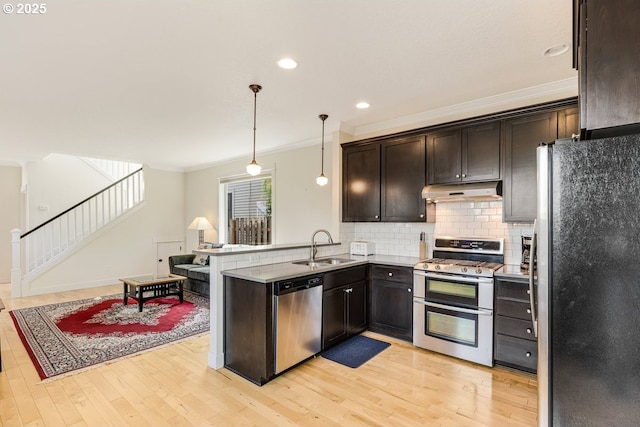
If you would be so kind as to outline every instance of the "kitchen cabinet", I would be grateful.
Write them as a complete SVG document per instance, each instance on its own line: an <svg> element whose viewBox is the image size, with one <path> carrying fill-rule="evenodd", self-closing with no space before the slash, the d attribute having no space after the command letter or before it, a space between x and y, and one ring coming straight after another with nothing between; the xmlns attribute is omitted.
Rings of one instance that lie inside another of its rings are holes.
<svg viewBox="0 0 640 427"><path fill-rule="evenodd" d="M504 120L504 154L503 203L503 218L505 222L533 222L536 215L537 168L536 151L539 144L554 141L558 134L558 111L547 111Z"/></svg>
<svg viewBox="0 0 640 427"><path fill-rule="evenodd" d="M640 45L638 41L640 37L640 11L637 0L574 0L574 41L575 55L574 62L579 72L580 126L583 140L616 134L640 133L640 104L637 100L640 96Z"/></svg>
<svg viewBox="0 0 640 427"><path fill-rule="evenodd" d="M475 182L495 180L500 180L500 120L456 129L450 129L427 134L427 144L428 184L445 184L463 182Z"/></svg>
<svg viewBox="0 0 640 427"><path fill-rule="evenodd" d="M537 341L534 334L531 316L531 307L529 298L528 279L505 279L495 278L495 319L494 342L494 362L498 364L533 373L537 371Z"/></svg>
<svg viewBox="0 0 640 427"><path fill-rule="evenodd" d="M578 106L564 109L558 111L558 139L570 138L579 137L580 133L579 111Z"/></svg>
<svg viewBox="0 0 640 427"><path fill-rule="evenodd" d="M435 222L435 207L427 204L421 196L421 191L425 184L426 174L425 143L424 136L411 136L353 145L343 146L343 222Z"/></svg>
<svg viewBox="0 0 640 427"><path fill-rule="evenodd" d="M273 285L225 276L224 281L224 329L225 367L243 377L257 384L262 385L274 376L273 313Z"/></svg>
<svg viewBox="0 0 640 427"><path fill-rule="evenodd" d="M352 336L363 332L367 326L367 312L366 308L367 302L366 294L367 282L367 266L359 266L330 272L324 275L323 291L322 326L322 350L328 349Z"/></svg>
<svg viewBox="0 0 640 427"><path fill-rule="evenodd" d="M425 173L426 165L424 136L402 138L381 142L381 207L382 221L393 222L424 222L426 218L426 201L421 197L421 192L425 184Z"/></svg>
<svg viewBox="0 0 640 427"><path fill-rule="evenodd" d="M343 168L343 221L348 222L360 221L365 222L380 221L380 164L381 160L380 153L380 144L361 145L344 147L342 160Z"/></svg>
<svg viewBox="0 0 640 427"><path fill-rule="evenodd" d="M372 265L370 272L369 303L369 330L412 342L413 337L413 271L412 267L405 267L381 265Z"/></svg>

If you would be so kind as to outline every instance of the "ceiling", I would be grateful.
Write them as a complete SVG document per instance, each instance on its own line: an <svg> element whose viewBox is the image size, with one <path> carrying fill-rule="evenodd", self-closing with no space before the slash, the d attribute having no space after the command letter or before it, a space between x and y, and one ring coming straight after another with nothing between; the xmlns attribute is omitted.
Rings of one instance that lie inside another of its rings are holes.
<svg viewBox="0 0 640 427"><path fill-rule="evenodd" d="M257 97L257 153L261 153L321 142L322 123L317 115L325 112L327 142L338 129L358 137L418 127L450 117L476 115L476 111L494 111L577 94L576 71L571 68L571 52L553 58L541 55L546 48L559 44L571 45L571 2L554 0L517 1L509 0L297 0L137 0L58 0L46 3L46 13L39 15L0 14L0 162L37 160L52 152L131 161L171 170L192 170L237 158L251 159L253 136L253 94L248 85L258 83L264 87ZM275 63L286 55L300 63L295 70L282 70ZM372 105L364 111L354 107L363 99Z"/></svg>

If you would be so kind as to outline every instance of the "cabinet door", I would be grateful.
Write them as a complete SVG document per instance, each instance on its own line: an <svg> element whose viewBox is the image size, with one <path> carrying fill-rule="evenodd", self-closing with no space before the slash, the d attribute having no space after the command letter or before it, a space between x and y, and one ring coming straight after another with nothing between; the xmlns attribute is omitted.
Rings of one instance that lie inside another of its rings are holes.
<svg viewBox="0 0 640 427"><path fill-rule="evenodd" d="M461 179L461 133L459 129L427 134L427 175L429 184L442 184L459 182Z"/></svg>
<svg viewBox="0 0 640 427"><path fill-rule="evenodd" d="M380 144L369 144L364 146L346 147L343 150L343 221L347 222L364 221L380 221Z"/></svg>
<svg viewBox="0 0 640 427"><path fill-rule="evenodd" d="M348 292L348 335L354 335L364 331L367 327L367 312L366 308L367 304L366 291L367 282L365 280L353 283L347 286Z"/></svg>
<svg viewBox="0 0 640 427"><path fill-rule="evenodd" d="M640 104L637 100L640 96L640 26L640 10L637 0L586 0L586 6L581 9L580 55L581 55L579 74L580 85L581 127L589 133L595 130L624 125L636 124L640 122Z"/></svg>
<svg viewBox="0 0 640 427"><path fill-rule="evenodd" d="M505 135L505 146L503 204L504 222L533 222L536 216L537 167L536 160L536 150L540 143L554 141L557 136L557 114L555 111L529 115L504 121Z"/></svg>
<svg viewBox="0 0 640 427"><path fill-rule="evenodd" d="M462 176L461 174L462 181L467 181L471 182L497 180L500 180L500 121L469 127L462 129Z"/></svg>
<svg viewBox="0 0 640 427"><path fill-rule="evenodd" d="M369 329L375 332L379 332L385 334L409 341L412 341L413 313L412 283L393 282L388 280L372 279L370 300L371 301Z"/></svg>
<svg viewBox="0 0 640 427"><path fill-rule="evenodd" d="M323 350L328 348L346 339L348 334L347 325L347 292L345 292L348 285L332 289L323 292L323 317L322 346Z"/></svg>
<svg viewBox="0 0 640 427"><path fill-rule="evenodd" d="M573 107L558 111L558 139L571 138L575 135L579 135L580 131L579 116L579 111L578 107Z"/></svg>
<svg viewBox="0 0 640 427"><path fill-rule="evenodd" d="M424 136L418 136L387 141L381 144L382 166L382 185L381 198L382 220L392 222L422 222L426 221L425 201L420 194L425 184L426 176L425 140Z"/></svg>

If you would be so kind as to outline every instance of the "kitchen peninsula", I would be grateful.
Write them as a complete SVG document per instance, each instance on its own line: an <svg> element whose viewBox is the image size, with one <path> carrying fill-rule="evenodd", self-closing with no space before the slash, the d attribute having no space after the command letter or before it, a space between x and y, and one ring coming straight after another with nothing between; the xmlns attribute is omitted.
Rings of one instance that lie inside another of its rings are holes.
<svg viewBox="0 0 640 427"><path fill-rule="evenodd" d="M210 347L208 361L208 365L217 370L224 366L224 276L235 276L261 283L313 274L317 272L329 272L344 268L371 263L400 266L412 268L419 258L412 257L380 255L362 256L354 256L346 255L345 246L339 243L333 244L318 244L318 258L333 256L352 259L355 261L341 265L329 265L320 269L303 265L292 264L291 261L309 259L310 243L300 244L250 246L238 246L215 249L205 249L193 251L198 254L209 256L211 285L210 292L211 303L210 312Z"/></svg>

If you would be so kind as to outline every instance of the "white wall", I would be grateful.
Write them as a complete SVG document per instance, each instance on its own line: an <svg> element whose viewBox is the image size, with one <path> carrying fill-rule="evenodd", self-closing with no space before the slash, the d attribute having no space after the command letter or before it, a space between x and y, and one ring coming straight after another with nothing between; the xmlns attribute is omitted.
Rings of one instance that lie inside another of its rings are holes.
<svg viewBox="0 0 640 427"><path fill-rule="evenodd" d="M11 282L11 262L12 258L11 239L10 231L15 228L20 228L21 173L21 167L5 166L0 166L0 262L0 284Z"/></svg>
<svg viewBox="0 0 640 427"><path fill-rule="evenodd" d="M178 240L184 239L186 226L184 222L185 203L184 194L184 173L162 171L145 168L144 172L145 186L145 204L119 224L109 227L96 238L48 271L30 281L27 293L31 295L117 283L119 278L130 276L155 273L156 267L157 241Z"/></svg>
<svg viewBox="0 0 640 427"><path fill-rule="evenodd" d="M27 227L30 229L37 226L104 188L112 183L108 178L98 172L92 167L78 157L58 154L50 154L40 161L28 162L26 166L28 205ZM40 209L46 207L47 211Z"/></svg>
<svg viewBox="0 0 640 427"><path fill-rule="evenodd" d="M316 185L315 178L320 174L321 164L321 150L319 144L270 154L257 154L256 159L264 170L273 169L274 244L309 242L314 229L322 228L328 229L336 241L339 233L339 224L333 212L340 207L335 204L335 192L339 191L339 184L333 176L332 146L325 141L325 173L330 179L329 184L323 187ZM217 231L221 225L219 218L219 178L246 174L245 167L251 158L247 158L226 163L186 174L186 215L184 219L185 227L197 216L206 216ZM187 252L197 247L197 231L188 231L187 236ZM205 235L205 240L218 242L217 233L211 232Z"/></svg>

